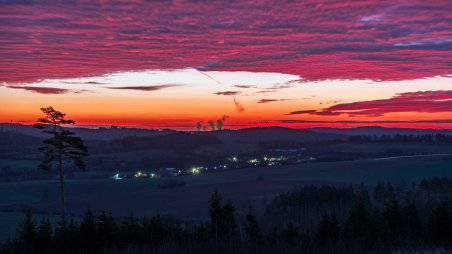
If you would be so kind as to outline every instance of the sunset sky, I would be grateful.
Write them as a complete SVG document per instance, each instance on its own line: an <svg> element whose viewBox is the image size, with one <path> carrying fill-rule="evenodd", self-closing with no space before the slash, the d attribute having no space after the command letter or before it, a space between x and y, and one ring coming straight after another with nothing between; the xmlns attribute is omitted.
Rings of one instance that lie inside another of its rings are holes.
<svg viewBox="0 0 452 254"><path fill-rule="evenodd" d="M225 123L226 129L256 126L282 126L294 128L322 127L348 127L368 125L415 128L452 128L452 4L449 0L431 1L254 1L105 1L8 0L0 2L0 122L34 123L40 115L39 107L50 105L64 112L82 126L100 126L117 125L162 128L195 129L196 122L229 116Z"/></svg>

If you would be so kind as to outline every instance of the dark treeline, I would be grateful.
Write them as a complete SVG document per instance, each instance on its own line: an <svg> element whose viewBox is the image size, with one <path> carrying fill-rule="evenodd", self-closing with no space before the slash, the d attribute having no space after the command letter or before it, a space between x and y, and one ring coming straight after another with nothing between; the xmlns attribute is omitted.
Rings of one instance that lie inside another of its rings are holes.
<svg viewBox="0 0 452 254"><path fill-rule="evenodd" d="M404 135L400 134L392 135L379 135L381 136L373 135L362 135L350 136L349 139L350 142L358 143L379 142L443 142L452 143L452 136L438 133L436 134L411 135Z"/></svg>
<svg viewBox="0 0 452 254"><path fill-rule="evenodd" d="M363 186L314 186L298 187L269 201L262 201L266 211L253 211L251 206L243 218L237 216L234 205L230 200L224 200L218 191L214 192L208 204L210 220L205 222L186 222L158 215L147 218L139 218L132 216L125 218L115 218L112 214L105 212L97 216L88 211L80 218L74 219L55 225L45 218L36 222L31 214L27 214L18 230L16 238L12 239L1 247L1 253L364 253L377 253L395 251L450 251L452 246L452 178L434 178L423 180L419 185L393 184L380 182L371 188Z"/></svg>
<svg viewBox="0 0 452 254"><path fill-rule="evenodd" d="M444 178L434 177L430 179L423 179L420 184L420 188L427 191L438 191L443 192L441 191L446 191L447 194L451 194L449 193L452 192L452 178Z"/></svg>

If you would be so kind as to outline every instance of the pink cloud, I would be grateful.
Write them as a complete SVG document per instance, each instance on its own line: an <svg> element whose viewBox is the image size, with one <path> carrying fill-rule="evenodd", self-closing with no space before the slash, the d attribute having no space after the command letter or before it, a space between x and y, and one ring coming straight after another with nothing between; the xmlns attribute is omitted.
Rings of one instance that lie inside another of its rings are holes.
<svg viewBox="0 0 452 254"><path fill-rule="evenodd" d="M9 88L16 89L20 89L30 91L35 93L44 94L59 94L74 93L78 93L85 92L85 90L75 90L59 88L45 87L39 87L21 86L6 86Z"/></svg>
<svg viewBox="0 0 452 254"><path fill-rule="evenodd" d="M306 80L349 79L399 80L420 78L451 74L450 59L452 45L450 1L444 0L429 1L413 0L383 1L286 1L277 3L267 0L248 0L236 2L194 1L189 2L169 1L123 1L108 5L99 2L63 1L58 4L48 0L32 3L9 0L0 4L0 41L1 45L0 82L30 82L50 78L65 78L97 75L114 72L153 69L171 69L192 67L202 70L278 72L299 75Z"/></svg>
<svg viewBox="0 0 452 254"><path fill-rule="evenodd" d="M323 115L330 116L346 114L350 116L368 116L372 117L379 116L390 113L405 112L435 113L444 112L452 112L452 90L446 91L438 90L440 91L423 91L402 93L388 99L375 100L371 101L364 101L339 104L320 110L304 110L291 112L287 115L307 114L316 115Z"/></svg>
<svg viewBox="0 0 452 254"><path fill-rule="evenodd" d="M319 123L330 124L334 123L345 124L366 124L370 125L375 124L382 124L401 123L405 124L414 123L452 123L452 119L443 119L421 120L380 120L370 121L348 120L330 121L308 120L299 120L283 119L285 120L280 120L278 121L282 123L295 124L306 124Z"/></svg>
<svg viewBox="0 0 452 254"><path fill-rule="evenodd" d="M168 84L164 85L158 85L140 86L132 86L114 87L106 87L110 89L125 90L130 90L149 91L155 91L167 88L174 87L182 86L183 85L171 84Z"/></svg>

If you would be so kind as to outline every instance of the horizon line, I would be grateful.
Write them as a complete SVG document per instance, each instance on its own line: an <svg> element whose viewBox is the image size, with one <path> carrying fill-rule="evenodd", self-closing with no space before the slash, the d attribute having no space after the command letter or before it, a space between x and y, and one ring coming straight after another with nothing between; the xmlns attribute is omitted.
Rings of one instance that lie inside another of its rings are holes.
<svg viewBox="0 0 452 254"><path fill-rule="evenodd" d="M393 124L402 123L412 123L427 124L431 123L440 124L447 124L452 122L412 121L377 121L373 122L369 121L362 122L334 121L301 121L293 123L302 124L354 124L370 124L368 125L338 126L316 126L302 127L274 125L262 126L255 126L231 128L224 128L221 130L214 130L217 131L231 131L249 129L274 128L278 128L298 130L315 129L321 128L324 129L346 129L367 128L371 127L375 128L390 129L400 129L423 130L434 130L438 131L443 130L452 130L452 128L434 128L428 127L424 128L414 127L390 127L378 125L370 125L373 123ZM69 128L99 129L103 128L110 129L115 128L130 129L153 130L159 131L166 130L171 130L181 132L212 132L212 130L198 131L195 126L186 126L150 127L143 126L121 125L96 125L77 124L73 125L65 125ZM18 122L0 122L0 125L6 124L10 124L26 126L32 126L35 124L30 124Z"/></svg>

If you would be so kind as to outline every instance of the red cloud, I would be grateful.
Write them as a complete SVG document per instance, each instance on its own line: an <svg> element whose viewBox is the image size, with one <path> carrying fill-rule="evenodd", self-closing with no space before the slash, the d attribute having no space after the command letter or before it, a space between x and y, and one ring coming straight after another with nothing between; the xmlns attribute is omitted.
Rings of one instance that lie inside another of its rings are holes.
<svg viewBox="0 0 452 254"><path fill-rule="evenodd" d="M238 91L225 91L223 92L217 92L213 94L218 95L223 95L232 96L240 94L240 92Z"/></svg>
<svg viewBox="0 0 452 254"><path fill-rule="evenodd" d="M63 94L73 92L75 93L79 93L81 91L79 90L75 90L58 88L44 87L39 87L19 86L7 86L8 88L17 89L21 89L29 91L36 93L45 94Z"/></svg>
<svg viewBox="0 0 452 254"><path fill-rule="evenodd" d="M149 91L154 91L172 87L182 86L183 85L172 84L169 84L165 85L159 85L141 86L133 86L115 87L106 87L110 89L126 90L130 90Z"/></svg>
<svg viewBox="0 0 452 254"><path fill-rule="evenodd" d="M289 99L261 99L256 103L268 103L273 102L284 101L291 100Z"/></svg>
<svg viewBox="0 0 452 254"><path fill-rule="evenodd" d="M174 1L119 1L108 6L100 2L66 1L56 4L50 0L43 0L32 4L22 1L6 1L0 5L1 33L0 62L0 82L30 82L50 78L64 78L90 76L121 71L153 69L170 69L194 67L200 70L279 72L299 75L306 80L346 79L401 80L451 74L450 59L452 52L452 14L449 0L425 1L420 0L380 1L286 1L277 3L267 0L253 0L217 2L195 1L184 2Z"/></svg>
<svg viewBox="0 0 452 254"><path fill-rule="evenodd" d="M425 91L402 93L389 99L376 100L372 101L365 101L339 104L320 110L308 110L291 112L287 115L305 114L322 115L336 115L347 114L351 116L369 116L373 117L377 116L381 116L388 113L403 112L418 112L427 113L452 112L452 90L447 91L443 91Z"/></svg>
<svg viewBox="0 0 452 254"><path fill-rule="evenodd" d="M316 110L300 110L298 111L294 111L287 114L287 115L291 115L306 114L314 114L318 111Z"/></svg>
<svg viewBox="0 0 452 254"><path fill-rule="evenodd" d="M330 121L308 120L295 120L284 119L278 121L282 123L295 124L301 124L305 123L306 124L319 123L332 124L330 123L351 124L371 124L369 125L377 124L381 124L402 123L406 124L415 123L452 123L452 119L443 119L421 120L381 120L371 121L349 120Z"/></svg>

